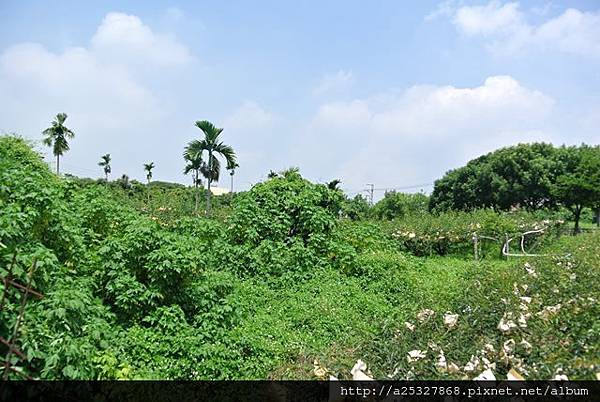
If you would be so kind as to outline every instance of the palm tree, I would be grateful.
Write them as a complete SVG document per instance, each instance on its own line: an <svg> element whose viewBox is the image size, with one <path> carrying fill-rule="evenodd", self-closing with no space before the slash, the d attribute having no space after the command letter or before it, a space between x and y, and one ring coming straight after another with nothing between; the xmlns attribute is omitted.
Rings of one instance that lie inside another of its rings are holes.
<svg viewBox="0 0 600 402"><path fill-rule="evenodd" d="M227 165L227 170L229 170L231 178L231 193L233 193L234 189L234 179L235 169L240 166L236 163L234 165L228 166Z"/></svg>
<svg viewBox="0 0 600 402"><path fill-rule="evenodd" d="M147 178L148 190L148 204L150 201L150 190L149 185L152 178L152 169L155 167L154 162L149 162L151 163L145 163L144 165L144 169L147 173L146 178Z"/></svg>
<svg viewBox="0 0 600 402"><path fill-rule="evenodd" d="M46 136L43 140L43 144L53 147L53 154L57 157L56 169L57 174L59 174L59 166L60 156L70 149L66 138L74 138L74 132L65 126L64 123L68 115L64 113L58 113L52 122L50 127L41 132Z"/></svg>
<svg viewBox="0 0 600 402"><path fill-rule="evenodd" d="M154 162L149 162L151 163L144 164L144 169L147 173L146 178L147 178L147 182L149 185L151 178L152 180L152 170L155 166Z"/></svg>
<svg viewBox="0 0 600 402"><path fill-rule="evenodd" d="M111 158L110 154L106 154L101 157L101 161L97 164L102 167L103 167L104 172L107 185L108 185L108 176L111 172L111 168L110 161L111 163Z"/></svg>
<svg viewBox="0 0 600 402"><path fill-rule="evenodd" d="M198 211L199 197L199 193L198 188L201 184L200 174L201 170L205 169L205 165L202 159L202 154L198 151L197 147L192 147L190 143L185 149L183 155L184 159L187 163L184 170L184 174L188 175L191 171L193 173L192 177L195 190L195 213L199 212Z"/></svg>
<svg viewBox="0 0 600 402"><path fill-rule="evenodd" d="M235 153L232 147L221 142L219 137L224 128L218 128L208 121L203 121L198 121L194 124L204 133L204 138L200 140L194 140L189 143L187 148L192 153L203 155L205 151L208 155L207 161L200 170L203 175L207 180L207 215L211 214L211 192L210 188L213 181L218 181L220 173L220 162L217 156L219 155L225 158L228 167L236 165L236 158Z"/></svg>

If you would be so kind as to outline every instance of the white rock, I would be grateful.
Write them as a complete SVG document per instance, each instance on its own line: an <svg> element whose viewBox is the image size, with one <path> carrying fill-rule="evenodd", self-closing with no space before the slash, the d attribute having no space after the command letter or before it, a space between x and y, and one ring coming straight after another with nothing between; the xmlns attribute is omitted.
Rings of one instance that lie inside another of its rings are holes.
<svg viewBox="0 0 600 402"><path fill-rule="evenodd" d="M422 323L426 321L436 313L433 310L429 309L425 309L421 311L417 314L417 316L418 320Z"/></svg>
<svg viewBox="0 0 600 402"><path fill-rule="evenodd" d="M416 361L417 361L426 357L426 353L420 350L411 350L410 352L409 350L407 357L407 361L410 363Z"/></svg>
<svg viewBox="0 0 600 402"><path fill-rule="evenodd" d="M473 379L476 381L492 381L497 379L491 369L488 369L484 371L476 377Z"/></svg>
<svg viewBox="0 0 600 402"><path fill-rule="evenodd" d="M449 312L447 312L444 316L444 324L447 328L451 329L455 327L457 323L459 315L457 314L453 314Z"/></svg>

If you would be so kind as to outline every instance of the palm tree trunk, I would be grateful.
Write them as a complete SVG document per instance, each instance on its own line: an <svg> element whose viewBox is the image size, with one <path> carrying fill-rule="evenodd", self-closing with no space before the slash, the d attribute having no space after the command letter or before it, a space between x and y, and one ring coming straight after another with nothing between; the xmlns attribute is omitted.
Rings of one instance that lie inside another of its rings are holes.
<svg viewBox="0 0 600 402"><path fill-rule="evenodd" d="M206 181L208 182L207 186L208 190L207 195L207 210L206 212L207 216L210 216L211 212L211 182L212 180L210 178Z"/></svg>
<svg viewBox="0 0 600 402"><path fill-rule="evenodd" d="M150 205L150 189L149 185L150 181L148 178L147 183L147 199L148 209Z"/></svg>
<svg viewBox="0 0 600 402"><path fill-rule="evenodd" d="M198 186L198 169L197 171L196 169L194 178L195 194L195 214L199 213L198 212L199 197Z"/></svg>
<svg viewBox="0 0 600 402"><path fill-rule="evenodd" d="M231 191L229 192L233 193L234 189L234 176L232 173L231 178Z"/></svg>
<svg viewBox="0 0 600 402"><path fill-rule="evenodd" d="M207 185L208 189L207 196L207 209L206 213L209 217L211 213L211 193L212 171L212 152L209 152L208 159L208 176L207 180L208 184Z"/></svg>
<svg viewBox="0 0 600 402"><path fill-rule="evenodd" d="M59 155L57 153L56 157L57 159L56 170L58 176L59 174Z"/></svg>

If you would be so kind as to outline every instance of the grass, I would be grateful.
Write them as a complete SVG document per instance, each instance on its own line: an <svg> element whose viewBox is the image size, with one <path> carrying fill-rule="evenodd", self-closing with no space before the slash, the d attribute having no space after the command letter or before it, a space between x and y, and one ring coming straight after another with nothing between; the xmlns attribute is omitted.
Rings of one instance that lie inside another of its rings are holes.
<svg viewBox="0 0 600 402"><path fill-rule="evenodd" d="M314 378L313 363L315 359L333 375L349 379L349 371L358 358L367 362L371 374L377 378L408 378L429 379L472 378L485 368L484 357L498 378L503 378L512 367L526 378L552 378L559 369L573 379L593 379L599 370L600 325L597 319L600 314L598 276L600 256L600 233L564 237L547 249L559 256L533 259L489 260L478 263L455 257L418 258L391 251L363 251L362 263L376 268L374 273L364 269L357 278L333 271L323 271L313 279L291 287L277 290L253 280L246 281L240 288L239 297L247 316L235 334L255 349L248 352L248 361L256 372L245 371L243 377ZM506 312L512 312L515 322L520 312L530 313L526 328L517 328L506 334L496 328ZM438 370L435 364L442 349L448 363L452 362L461 368L456 374ZM442 324L445 311L459 314L458 325L450 330ZM409 364L407 353L415 349L425 351L426 358ZM421 324L415 316L426 307L436 313L430 320ZM465 371L464 367L474 355L481 363L473 372ZM558 312L544 317L544 308L561 304ZM521 296L533 298L526 310L522 310ZM510 353L502 354L503 344L516 345ZM525 263L531 264L537 277L532 276L524 268ZM405 327L406 321L416 325L413 332ZM483 351L486 344L493 345L494 352ZM533 345L528 348L522 341Z"/></svg>

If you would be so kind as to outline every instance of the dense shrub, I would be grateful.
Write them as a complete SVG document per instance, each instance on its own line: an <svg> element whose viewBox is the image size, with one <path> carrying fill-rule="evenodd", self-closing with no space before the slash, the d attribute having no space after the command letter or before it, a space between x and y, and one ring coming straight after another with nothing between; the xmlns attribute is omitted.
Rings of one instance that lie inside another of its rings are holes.
<svg viewBox="0 0 600 402"><path fill-rule="evenodd" d="M372 215L380 219L391 219L400 218L406 215L411 214L423 213L427 211L429 199L425 194L419 193L410 194L408 193L402 193L394 191L385 192L384 198L375 204L372 210Z"/></svg>
<svg viewBox="0 0 600 402"><path fill-rule="evenodd" d="M238 259L243 262L238 268L245 272L272 274L282 274L288 271L304 275L311 275L311 271L328 263L329 252L334 245L330 236L336 225L343 197L339 191L330 189L324 185L313 184L302 178L296 170L288 170L283 175L274 177L253 187L250 191L240 196L234 203L234 211L229 221L228 233L231 241L236 247L234 251Z"/></svg>

